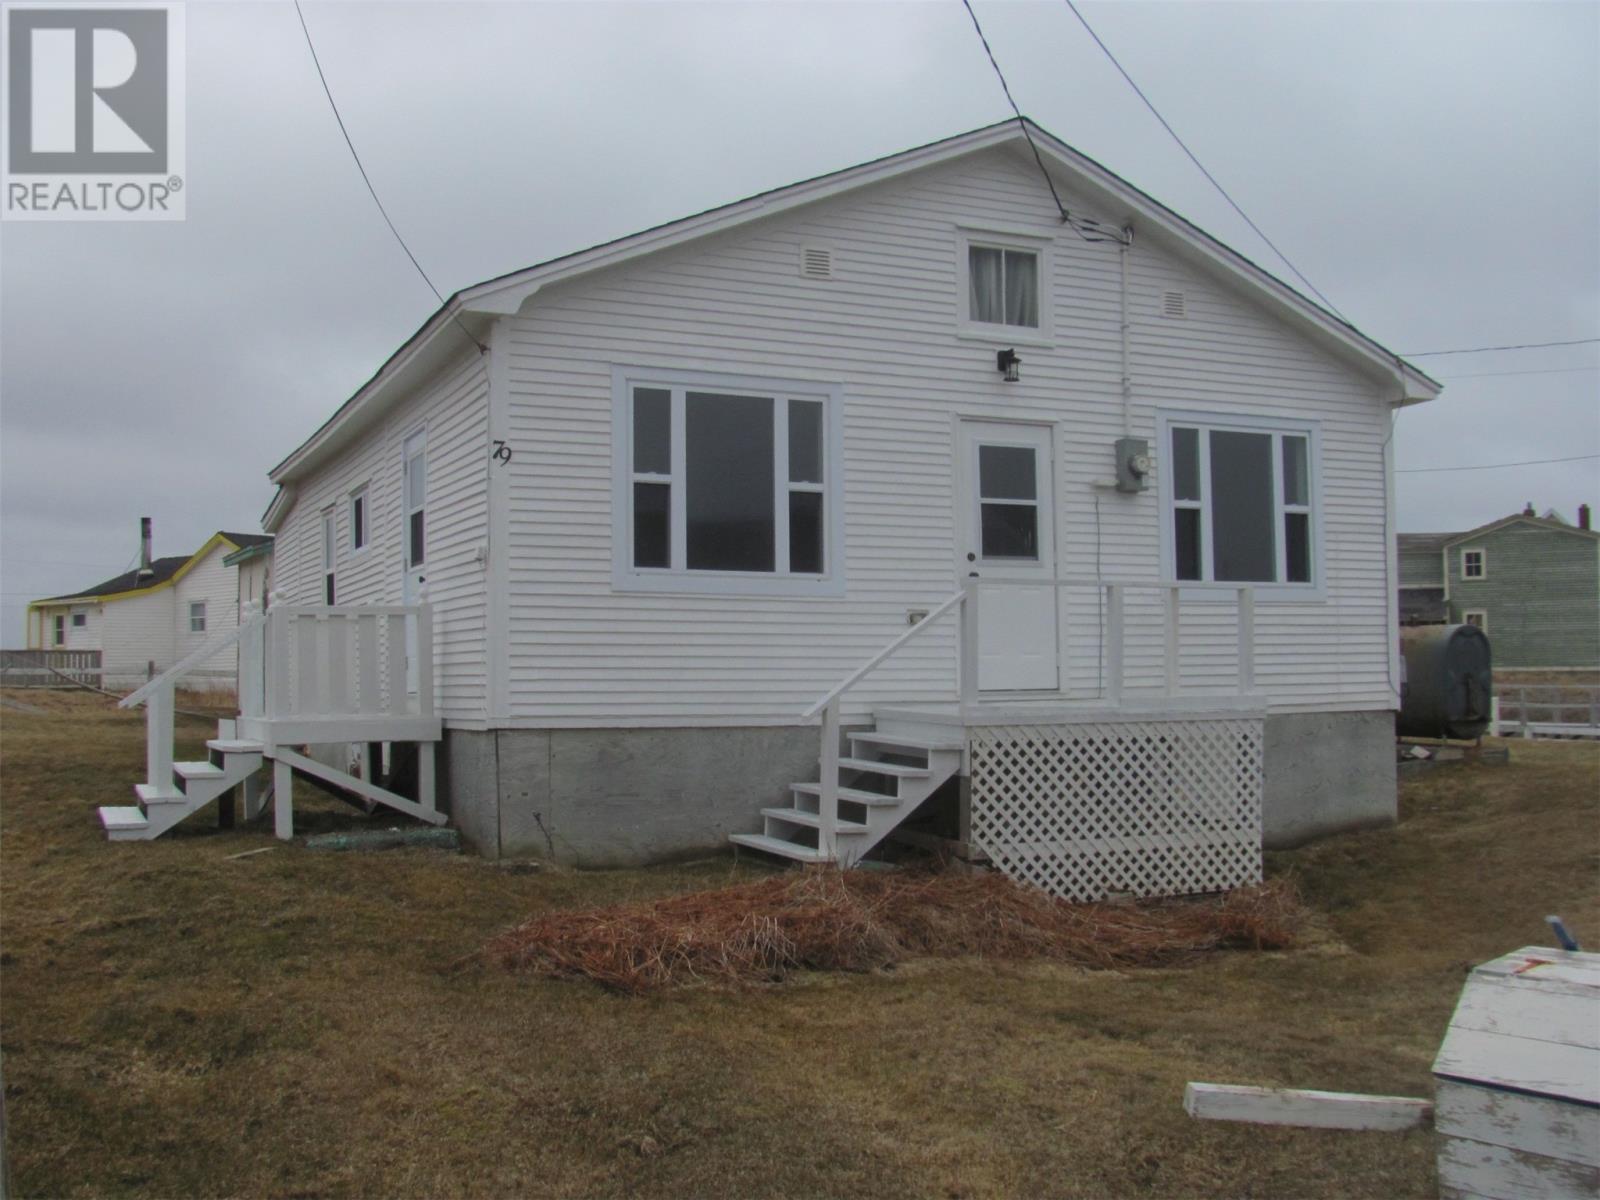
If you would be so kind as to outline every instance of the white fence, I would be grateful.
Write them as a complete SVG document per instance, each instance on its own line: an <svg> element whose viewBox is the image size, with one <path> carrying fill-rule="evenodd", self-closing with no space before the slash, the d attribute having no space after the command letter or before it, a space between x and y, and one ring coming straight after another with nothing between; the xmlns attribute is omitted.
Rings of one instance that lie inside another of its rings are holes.
<svg viewBox="0 0 1600 1200"><path fill-rule="evenodd" d="M1491 732L1493 736L1600 738L1600 686L1555 684L1498 684L1492 705Z"/></svg>

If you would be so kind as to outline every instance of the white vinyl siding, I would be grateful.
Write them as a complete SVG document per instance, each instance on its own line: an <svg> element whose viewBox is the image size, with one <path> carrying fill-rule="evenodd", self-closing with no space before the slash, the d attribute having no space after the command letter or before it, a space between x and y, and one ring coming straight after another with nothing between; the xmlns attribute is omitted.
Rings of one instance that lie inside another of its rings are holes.
<svg viewBox="0 0 1600 1200"><path fill-rule="evenodd" d="M952 450L958 417L1055 423L1056 560L1065 574L1162 581L1159 488L1135 496L1094 492L1123 433L1156 440L1159 409L1318 423L1323 599L1289 604L1258 597L1256 678L1275 710L1392 708L1384 452L1392 380L1363 378L1256 305L1142 237L1129 259L1134 397L1129 430L1122 421L1118 250L1065 232L1034 167L997 151L911 175L539 292L494 342L509 393L506 622L508 725L538 726L793 724L814 700L906 628L907 610L929 608L958 587ZM838 385L842 452L835 462L846 528L843 596L647 594L619 588L613 576L617 427L612 406L613 369L639 367ZM1028 231L1044 246L1041 309L1072 337L1027 353L1021 382L1004 384L995 368L995 350L1013 344L1009 326L976 341L967 333L963 229ZM945 621L848 694L847 717L862 719L876 702L952 696L955 644ZM1221 691L1232 687L1236 633L1229 604L1184 606L1184 682ZM1092 698L1099 688L1100 614L1093 593L1070 589L1060 610L1063 678L1070 696ZM1128 594L1128 686L1157 686L1164 676L1157 591ZM833 248L833 279L805 279L793 266L803 245ZM1184 321L1160 317L1166 292L1185 293ZM1069 206L1106 220L1079 196Z"/></svg>
<svg viewBox="0 0 1600 1200"><path fill-rule="evenodd" d="M161 592L172 624L171 658L160 664L163 668L237 625L236 595L238 586L236 568L225 566L222 560L235 549L230 543L219 543L187 570L174 586ZM209 658L191 672L189 686L229 688L236 686L237 651L228 647ZM198 604L204 615L203 628L194 628L194 608ZM113 602L113 609L125 602Z"/></svg>
<svg viewBox="0 0 1600 1200"><path fill-rule="evenodd" d="M401 604L405 561L403 475L405 437L424 426L428 437L427 589L434 610L436 705L447 722L481 722L484 718L486 641L483 552L488 538L485 479L488 462L487 373L483 358L469 346L349 448L299 481L295 503L279 531L274 548L271 585L286 604L320 604L323 584L321 521L323 509L335 508L337 598L340 605ZM350 552L348 498L364 482L368 490L368 546L359 554Z"/></svg>

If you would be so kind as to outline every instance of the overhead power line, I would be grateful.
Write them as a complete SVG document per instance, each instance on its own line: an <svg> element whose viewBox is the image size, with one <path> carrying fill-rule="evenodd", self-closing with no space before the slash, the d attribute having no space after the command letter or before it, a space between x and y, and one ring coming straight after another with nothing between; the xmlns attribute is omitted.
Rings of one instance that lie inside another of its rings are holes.
<svg viewBox="0 0 1600 1200"><path fill-rule="evenodd" d="M1344 316L1337 308L1291 261L1248 215L1197 157L1158 110L1087 21L1072 0L1064 1L1100 49L1144 104L1193 164L1240 217L1288 268L1301 283L1316 296L1327 309L1344 321Z"/></svg>
<svg viewBox="0 0 1600 1200"><path fill-rule="evenodd" d="M1464 466L1398 469L1395 474L1406 473L1431 473L1469 471L1561 463L1600 459L1600 454L1588 454L1569 457Z"/></svg>
<svg viewBox="0 0 1600 1200"><path fill-rule="evenodd" d="M1062 222L1072 227L1085 241L1124 241L1126 236L1120 231L1112 229L1088 218L1074 217L1065 206L1046 167L1028 124L1012 95L1010 88L969 0L961 0L966 10L1022 132L1061 216Z"/></svg>
<svg viewBox="0 0 1600 1200"><path fill-rule="evenodd" d="M321 85L345 142L361 176L377 208L395 239L443 309L446 304L445 299L412 252L387 212L361 160L333 97L301 8L300 0L294 0L294 6ZM474 336L456 314L452 313L452 319L466 337L483 353L488 353L488 348Z"/></svg>
<svg viewBox="0 0 1600 1200"><path fill-rule="evenodd" d="M1436 377L1443 381L1479 378L1590 372L1600 370L1600 366L1586 366L1582 367L1518 370L1498 372L1482 372L1457 375L1444 375Z"/></svg>
<svg viewBox="0 0 1600 1200"><path fill-rule="evenodd" d="M1537 343L1485 346L1422 352L1406 352L1403 356L1408 358L1520 350L1590 344L1600 342L1600 338L1584 338L1580 339Z"/></svg>

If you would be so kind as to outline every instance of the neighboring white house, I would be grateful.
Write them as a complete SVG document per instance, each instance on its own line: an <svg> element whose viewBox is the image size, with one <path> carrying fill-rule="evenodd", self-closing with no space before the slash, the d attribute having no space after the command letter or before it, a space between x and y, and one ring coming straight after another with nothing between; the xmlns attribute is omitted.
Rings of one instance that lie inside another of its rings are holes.
<svg viewBox="0 0 1600 1200"><path fill-rule="evenodd" d="M271 545L272 538L257 534L217 532L191 555L151 558L148 518L143 520L141 563L138 567L80 592L30 602L27 613L27 643L31 649L76 649L101 651L103 686L113 689L136 687L193 651L218 633L236 628L239 622L238 584L235 569L224 562L225 558L244 549ZM200 688L233 688L237 656L231 649L198 666L185 685Z"/></svg>
<svg viewBox="0 0 1600 1200"><path fill-rule="evenodd" d="M445 725L444 805L485 854L539 853L599 865L701 851L763 824L761 812L817 773L817 729L802 712L976 575L977 684L987 717L957 708L958 626L946 615L843 698L845 726L948 730L972 772L973 822L1028 787L1057 821L1091 722L1095 744L1144 747L1091 783L1137 816L1159 807L1178 785L1173 766L1146 768L1209 719L1238 756L1203 768L1222 781L1252 774L1269 845L1394 817L1392 718L1398 695L1390 426L1397 407L1435 397L1441 385L1035 125L1008 122L771 192L495 279L456 294L301 446L273 470L274 589L292 605L432 603L436 702ZM1014 768L1034 730L1055 749L1004 786L979 778L1002 742ZM1030 134L1072 220L1064 220L1024 135Z"/></svg>

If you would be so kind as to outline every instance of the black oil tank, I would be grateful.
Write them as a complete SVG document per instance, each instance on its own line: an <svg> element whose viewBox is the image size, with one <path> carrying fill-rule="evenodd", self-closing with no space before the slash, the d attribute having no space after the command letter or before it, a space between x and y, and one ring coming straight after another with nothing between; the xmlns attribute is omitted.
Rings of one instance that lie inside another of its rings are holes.
<svg viewBox="0 0 1600 1200"><path fill-rule="evenodd" d="M1405 685L1396 731L1401 736L1470 740L1479 737L1490 724L1492 690L1491 652L1488 637L1476 626L1462 624L1413 626L1401 629L1401 648L1405 666Z"/></svg>

